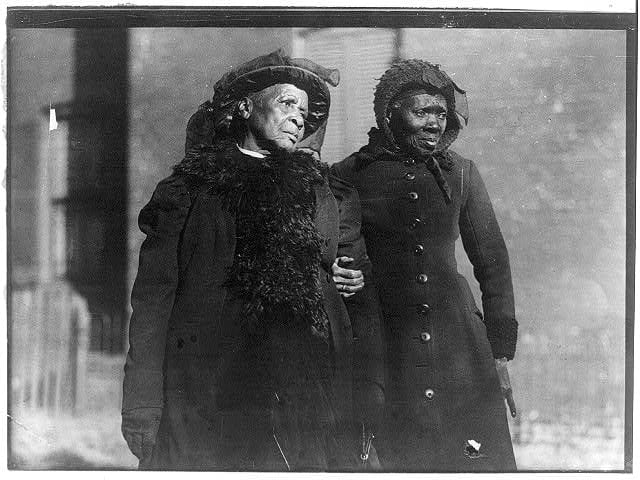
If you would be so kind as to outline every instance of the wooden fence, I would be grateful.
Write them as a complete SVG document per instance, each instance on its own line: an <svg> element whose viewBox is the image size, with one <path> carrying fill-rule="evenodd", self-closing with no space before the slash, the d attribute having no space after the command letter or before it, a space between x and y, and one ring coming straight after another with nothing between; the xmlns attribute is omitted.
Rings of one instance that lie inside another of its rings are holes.
<svg viewBox="0 0 640 480"><path fill-rule="evenodd" d="M11 294L10 340L9 348L10 370L10 407L42 409L54 414L63 412L76 413L82 409L86 398L86 375L90 322L86 301L65 282L59 282L28 286L13 286Z"/></svg>

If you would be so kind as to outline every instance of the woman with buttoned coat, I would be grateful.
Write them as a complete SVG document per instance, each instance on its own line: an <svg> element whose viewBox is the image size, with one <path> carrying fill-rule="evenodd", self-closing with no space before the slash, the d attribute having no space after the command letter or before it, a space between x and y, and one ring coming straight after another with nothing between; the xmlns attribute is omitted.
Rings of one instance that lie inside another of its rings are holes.
<svg viewBox="0 0 640 480"><path fill-rule="evenodd" d="M474 163L449 149L468 116L465 93L436 65L417 59L396 62L384 73L376 89L374 104L377 126L371 130L369 143L332 168L334 173L357 188L362 208L362 227L383 310L383 336L386 347L386 416L378 450L383 469L397 471L511 471L516 468L505 408L504 394L512 415L516 415L505 363L514 357L517 334L512 283L507 250L486 189ZM482 291L482 311L477 307L467 281L457 271L454 242L460 237Z"/></svg>

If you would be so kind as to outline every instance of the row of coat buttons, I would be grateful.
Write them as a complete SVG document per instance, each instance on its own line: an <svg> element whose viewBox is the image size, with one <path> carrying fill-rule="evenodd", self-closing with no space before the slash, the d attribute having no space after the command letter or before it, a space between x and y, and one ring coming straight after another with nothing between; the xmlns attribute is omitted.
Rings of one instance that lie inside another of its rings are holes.
<svg viewBox="0 0 640 480"><path fill-rule="evenodd" d="M416 230L423 223L419 218L415 218L409 225L409 230L412 231ZM414 202L418 200L419 196L417 192L412 191L407 194L408 199ZM412 181L416 179L416 174L412 171L405 173L404 178L408 181ZM412 162L408 164L412 164Z"/></svg>
<svg viewBox="0 0 640 480"><path fill-rule="evenodd" d="M418 306L418 312L423 315L427 315L430 310L431 309L429 305L425 303ZM423 343L425 343L431 340L431 336L429 332L424 331L420 333L420 338ZM435 394L434 390L430 388L427 388L424 393L427 400L431 400L434 398ZM425 284L428 280L427 274L419 274L417 277L417 282L421 284ZM423 253L424 249L423 245L417 245L414 251L418 256Z"/></svg>
<svg viewBox="0 0 640 480"><path fill-rule="evenodd" d="M409 230L413 231L419 227L423 222L417 217L409 225ZM428 280L428 276L424 273L417 275L416 280L419 284L426 284ZM419 314L426 315L430 309L429 304L423 304L418 307ZM424 245L419 244L414 247L414 253L417 257L424 253ZM425 331L420 333L420 340L426 343L431 340L431 335ZM407 194L408 199L413 202L417 201L419 197L418 193L412 191ZM429 388L425 390L425 396L429 401L433 398L435 394L434 390ZM415 173L411 172L407 172L404 178L408 181L413 181L416 177ZM414 161L408 158L405 162L406 165L413 165Z"/></svg>

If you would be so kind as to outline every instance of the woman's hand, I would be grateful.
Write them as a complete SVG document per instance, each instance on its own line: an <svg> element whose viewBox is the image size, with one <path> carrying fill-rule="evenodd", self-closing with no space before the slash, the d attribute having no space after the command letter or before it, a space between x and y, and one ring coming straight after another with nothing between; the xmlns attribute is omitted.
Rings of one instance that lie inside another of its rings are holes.
<svg viewBox="0 0 640 480"><path fill-rule="evenodd" d="M311 155L317 162L321 161L320 155L319 152L309 147L299 147L296 151L301 151Z"/></svg>
<svg viewBox="0 0 640 480"><path fill-rule="evenodd" d="M510 411L511 416L515 417L517 413L515 402L513 398L513 394L508 371L507 366L507 359L505 358L495 359L496 367L503 395L504 396Z"/></svg>
<svg viewBox="0 0 640 480"><path fill-rule="evenodd" d="M122 418L121 431L132 453L142 462L149 459L152 453L159 427L162 413L162 409L153 407L138 408L122 413Z"/></svg>
<svg viewBox="0 0 640 480"><path fill-rule="evenodd" d="M332 266L332 273L335 284L340 295L346 298L351 296L364 288L364 277L361 270L353 270L345 268L340 265L344 265L353 262L353 258L344 256L336 258Z"/></svg>

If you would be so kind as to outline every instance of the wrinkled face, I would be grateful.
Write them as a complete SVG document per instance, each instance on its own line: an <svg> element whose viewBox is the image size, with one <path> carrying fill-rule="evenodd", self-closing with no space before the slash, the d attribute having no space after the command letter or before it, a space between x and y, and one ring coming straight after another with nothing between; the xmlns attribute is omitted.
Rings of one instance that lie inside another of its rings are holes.
<svg viewBox="0 0 640 480"><path fill-rule="evenodd" d="M429 152L433 151L436 147L446 128L447 104L445 97L439 93L430 94L420 93L397 101L392 105L390 119L390 127L396 141L401 148L408 151Z"/></svg>
<svg viewBox="0 0 640 480"><path fill-rule="evenodd" d="M240 112L246 120L247 130L242 146L251 150L272 152L278 150L295 151L298 143L304 136L304 122L308 113L308 97L306 92L291 84L277 84L264 89L245 101L245 105L239 105Z"/></svg>

